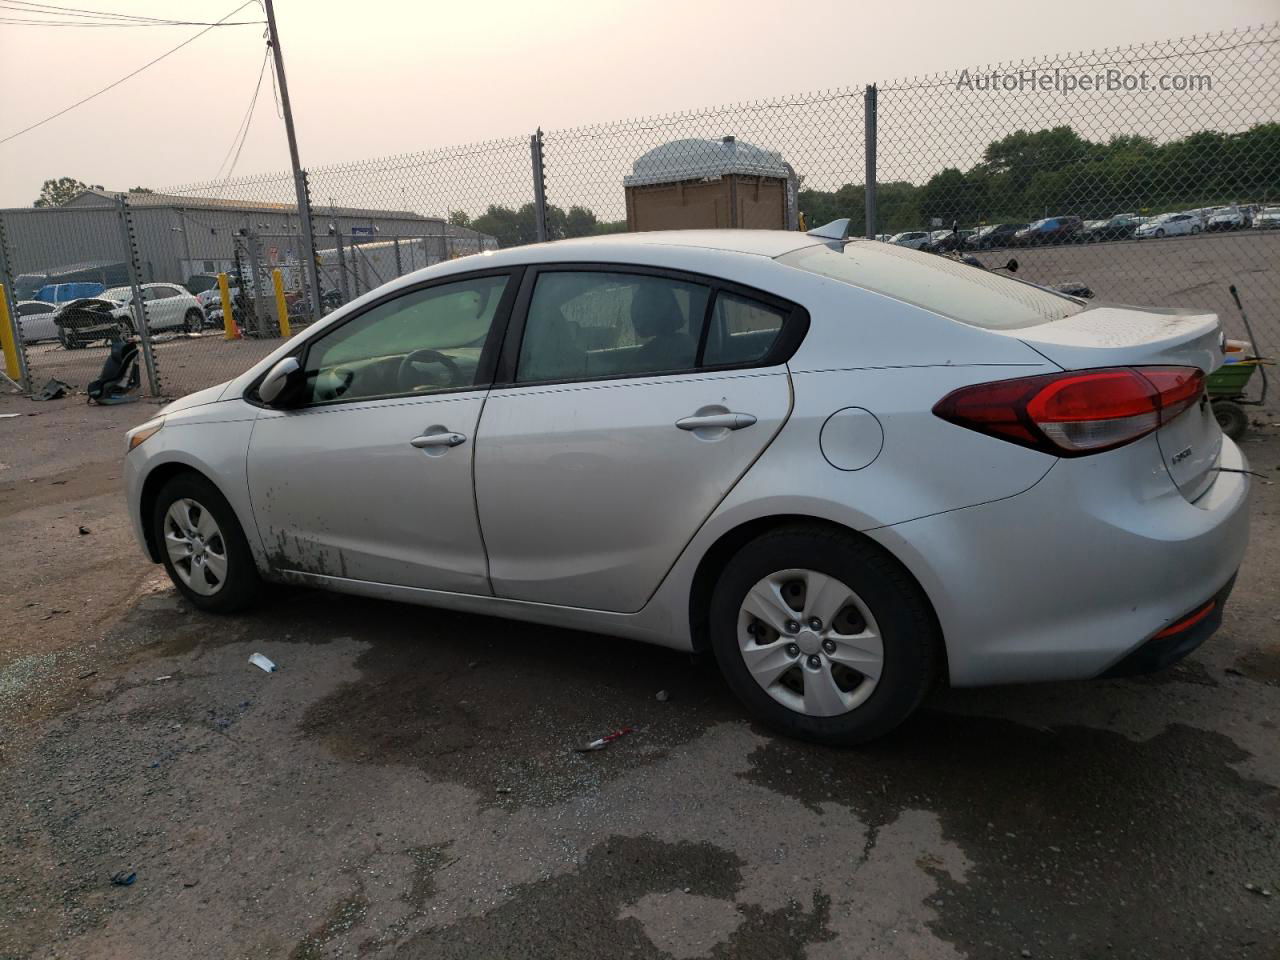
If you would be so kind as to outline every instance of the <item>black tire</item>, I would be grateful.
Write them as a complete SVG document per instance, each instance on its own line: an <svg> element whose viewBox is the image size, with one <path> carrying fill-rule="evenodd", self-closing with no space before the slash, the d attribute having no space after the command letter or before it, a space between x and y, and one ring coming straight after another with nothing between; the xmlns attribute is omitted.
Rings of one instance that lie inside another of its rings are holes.
<svg viewBox="0 0 1280 960"><path fill-rule="evenodd" d="M135 332L132 320L128 317L120 318L119 327L119 331L121 339L128 339L134 336Z"/></svg>
<svg viewBox="0 0 1280 960"><path fill-rule="evenodd" d="M943 662L942 641L932 610L922 590L898 563L877 545L848 533L809 525L782 527L746 544L727 564L713 592L710 610L710 641L720 669L732 691L758 720L785 735L831 745L853 745L879 737L901 724L919 705L940 678ZM882 675L868 699L847 713L836 716L810 716L782 705L763 689L747 669L738 644L738 618L745 595L757 582L773 573L793 568L806 569L838 578L866 604L881 630L884 648Z"/></svg>
<svg viewBox="0 0 1280 960"><path fill-rule="evenodd" d="M204 318L202 312L194 309L187 311L184 316L183 327L184 332L189 333L199 332L204 327Z"/></svg>
<svg viewBox="0 0 1280 960"><path fill-rule="evenodd" d="M1165 237L1165 231L1162 229L1157 229L1154 234L1155 238L1160 239Z"/></svg>
<svg viewBox="0 0 1280 960"><path fill-rule="evenodd" d="M1244 408L1235 402L1227 400L1219 400L1212 403L1213 413L1223 433L1233 441L1237 441L1243 437L1249 426L1249 420Z"/></svg>
<svg viewBox="0 0 1280 960"><path fill-rule="evenodd" d="M82 349L83 344L75 330L65 327L59 327L59 341L66 350Z"/></svg>
<svg viewBox="0 0 1280 960"><path fill-rule="evenodd" d="M262 583L243 531L232 508L213 483L196 473L183 473L169 480L160 491L153 508L151 529L165 569L179 592L196 607L207 612L225 614L243 610L256 600L261 590ZM186 584L175 568L164 543L166 514L173 503L184 498L194 501L211 515L219 528L227 562L227 576L217 591L208 595L197 593Z"/></svg>

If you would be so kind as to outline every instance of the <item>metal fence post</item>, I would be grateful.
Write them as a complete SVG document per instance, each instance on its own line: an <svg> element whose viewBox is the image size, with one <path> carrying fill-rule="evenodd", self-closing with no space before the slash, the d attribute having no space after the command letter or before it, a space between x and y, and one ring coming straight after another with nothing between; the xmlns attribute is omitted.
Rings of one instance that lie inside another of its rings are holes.
<svg viewBox="0 0 1280 960"><path fill-rule="evenodd" d="M245 237L253 280L254 319L251 334L260 338L269 336L272 332L268 327L271 316L269 305L269 278L260 235L251 228L245 228Z"/></svg>
<svg viewBox="0 0 1280 960"><path fill-rule="evenodd" d="M543 135L540 127L530 138L534 200L535 225L537 241L544 242L548 240L547 213L545 194L545 179L543 161Z"/></svg>
<svg viewBox="0 0 1280 960"><path fill-rule="evenodd" d="M865 201L865 235L867 239L875 239L877 234L877 175L876 171L878 103L877 87L874 83L866 87L864 97L865 163L864 197Z"/></svg>
<svg viewBox="0 0 1280 960"><path fill-rule="evenodd" d="M0 214L0 282L3 286L3 294L7 307L7 313L12 332L14 348L18 363L19 373L18 378L23 388L30 392L33 388L26 356L26 348L21 333L20 317L17 310L13 279L8 252L8 241L4 216Z"/></svg>
<svg viewBox="0 0 1280 960"><path fill-rule="evenodd" d="M312 216L308 173L304 168L296 172L296 191L300 205L298 210L302 235L299 256L304 258L303 283L311 287L309 301L312 321L320 320L321 314L321 297Z"/></svg>
<svg viewBox="0 0 1280 960"><path fill-rule="evenodd" d="M125 195L121 194L116 198L122 242L126 253L126 263L130 281L132 305L135 318L135 329L140 341L151 396L157 397L161 396L158 372L153 353L145 302L142 295L141 270L132 220Z"/></svg>
<svg viewBox="0 0 1280 960"><path fill-rule="evenodd" d="M337 263L339 290L344 304L351 301L349 289L344 247L340 223L335 219L334 235Z"/></svg>

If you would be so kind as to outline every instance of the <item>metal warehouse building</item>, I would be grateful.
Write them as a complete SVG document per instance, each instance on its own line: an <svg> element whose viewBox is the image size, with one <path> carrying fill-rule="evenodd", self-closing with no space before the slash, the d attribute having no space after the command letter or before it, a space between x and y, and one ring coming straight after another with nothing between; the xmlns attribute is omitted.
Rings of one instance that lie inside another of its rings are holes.
<svg viewBox="0 0 1280 960"><path fill-rule="evenodd" d="M247 232L257 236L263 258L271 265L298 264L299 219L296 204L138 192L127 194L144 281L184 282L191 274L220 272L235 267L237 240ZM0 210L7 236L11 274L48 273L79 263L124 261L127 253L118 212L118 192L88 189L61 207ZM409 211L316 206L312 209L317 251L333 248L341 241L346 247L412 237L418 252L417 266L498 247L494 237Z"/></svg>

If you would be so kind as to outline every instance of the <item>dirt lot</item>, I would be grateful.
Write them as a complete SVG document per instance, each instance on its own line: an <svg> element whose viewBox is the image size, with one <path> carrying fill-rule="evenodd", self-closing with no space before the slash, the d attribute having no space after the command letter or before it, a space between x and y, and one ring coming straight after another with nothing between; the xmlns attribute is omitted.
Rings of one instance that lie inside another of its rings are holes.
<svg viewBox="0 0 1280 960"><path fill-rule="evenodd" d="M5 550L0 692L0 957L490 958L494 957L1277 958L1280 939L1280 485L1255 483L1253 539L1222 631L1181 666L1151 679L947 692L887 741L856 751L825 750L777 738L747 722L711 668L668 650L490 619L284 589L250 615L218 620L190 611L132 545L119 496L120 433L155 407L88 408L77 398L43 404L3 398L0 425L0 538ZM1262 426L1244 447L1258 472L1280 480L1280 429ZM571 747L628 723L638 730L606 751L579 755ZM268 675L246 662L258 651L282 666ZM110 883L119 871L137 874L131 886Z"/></svg>

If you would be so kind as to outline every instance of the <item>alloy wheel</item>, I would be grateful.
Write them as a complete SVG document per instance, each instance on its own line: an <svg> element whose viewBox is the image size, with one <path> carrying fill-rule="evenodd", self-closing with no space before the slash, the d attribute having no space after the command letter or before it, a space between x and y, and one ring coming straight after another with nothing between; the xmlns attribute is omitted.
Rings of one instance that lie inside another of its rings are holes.
<svg viewBox="0 0 1280 960"><path fill-rule="evenodd" d="M199 595L211 596L219 591L226 582L228 567L227 549L221 531L211 513L197 501L189 498L174 500L166 512L164 523L164 542L171 563L182 583Z"/></svg>
<svg viewBox="0 0 1280 960"><path fill-rule="evenodd" d="M748 591L740 607L737 629L739 648L748 671L763 690L788 709L810 716L832 717L854 710L869 698L879 682L883 670L884 652L880 630L864 601L853 590L837 578L808 569L786 569L762 578Z"/></svg>

